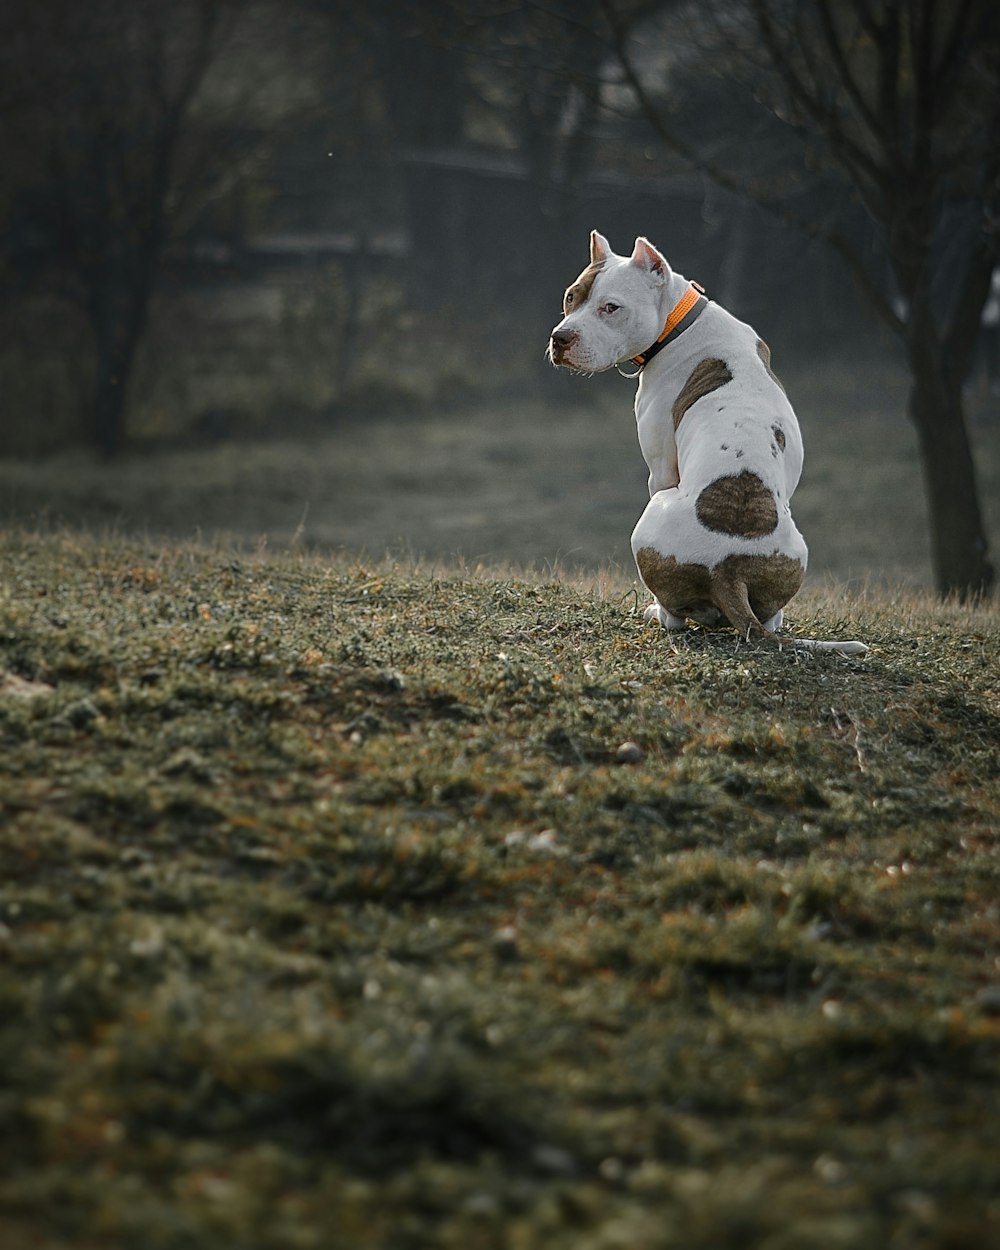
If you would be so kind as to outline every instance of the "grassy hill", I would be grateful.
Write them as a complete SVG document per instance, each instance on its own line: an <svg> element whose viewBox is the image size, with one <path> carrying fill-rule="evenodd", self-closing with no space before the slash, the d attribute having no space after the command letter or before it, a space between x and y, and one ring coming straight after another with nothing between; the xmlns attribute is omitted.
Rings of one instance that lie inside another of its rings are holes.
<svg viewBox="0 0 1000 1250"><path fill-rule="evenodd" d="M448 1248L459 1250L833 1250L979 1250L1000 1240L1000 891L1000 639L995 611L938 606L912 596L805 594L791 606L792 633L865 638L873 650L860 660L744 645L729 631L671 637L643 625L627 586L56 535L0 534L0 1245L48 1250L342 1250Z"/></svg>
<svg viewBox="0 0 1000 1250"><path fill-rule="evenodd" d="M552 374L546 401L533 392L475 403L465 395L443 410L415 407L333 417L325 430L297 440L276 421L270 440L138 449L111 465L73 451L33 462L0 457L0 525L111 529L185 540L224 532L277 549L368 551L377 559L387 550L442 560L566 569L617 567L628 580L635 574L628 537L647 500L647 469L640 455L631 408L635 387L613 373L588 380ZM810 547L809 579L861 585L867 581L932 588L925 496L914 431L905 418L907 375L883 360L827 358L792 359L787 369L779 351L776 366L797 406L806 448L804 476L794 498L794 516ZM979 385L968 397L984 524L993 554L1000 552L1000 402Z"/></svg>

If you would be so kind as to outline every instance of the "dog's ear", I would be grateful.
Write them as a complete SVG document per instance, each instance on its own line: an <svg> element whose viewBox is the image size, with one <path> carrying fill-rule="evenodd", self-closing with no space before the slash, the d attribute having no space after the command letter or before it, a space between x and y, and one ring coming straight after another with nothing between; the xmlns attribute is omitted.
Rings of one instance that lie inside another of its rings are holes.
<svg viewBox="0 0 1000 1250"><path fill-rule="evenodd" d="M606 238L597 231L593 229L590 236L590 253L591 263L595 265L601 264L612 254L610 245Z"/></svg>
<svg viewBox="0 0 1000 1250"><path fill-rule="evenodd" d="M639 268L659 277L665 277L669 272L669 265L661 253L645 237L638 237L635 241L634 250L631 257L631 262Z"/></svg>

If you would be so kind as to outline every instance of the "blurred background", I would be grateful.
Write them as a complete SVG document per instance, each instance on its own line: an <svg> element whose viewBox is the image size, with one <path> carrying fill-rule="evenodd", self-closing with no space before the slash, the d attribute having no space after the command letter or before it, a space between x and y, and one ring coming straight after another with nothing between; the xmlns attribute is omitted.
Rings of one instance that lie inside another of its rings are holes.
<svg viewBox="0 0 1000 1250"><path fill-rule="evenodd" d="M645 477L630 412L633 388L614 374L587 381L552 371L542 356L565 287L587 262L587 233L596 226L624 253L640 233L767 340L802 421L808 458L796 512L820 575L908 581L958 591L988 587L1000 526L1000 289L989 284L1000 259L1000 49L992 1L804 0L634 3L629 0L371 0L91 0L5 0L0 34L0 523L69 524L184 536L223 533L241 541L554 567L630 566L628 535L645 499Z"/></svg>

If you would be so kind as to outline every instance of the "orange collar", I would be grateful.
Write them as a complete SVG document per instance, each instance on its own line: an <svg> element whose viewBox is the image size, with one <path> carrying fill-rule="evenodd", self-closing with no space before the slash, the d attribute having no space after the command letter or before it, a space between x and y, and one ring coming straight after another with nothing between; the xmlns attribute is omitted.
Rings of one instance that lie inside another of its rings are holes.
<svg viewBox="0 0 1000 1250"><path fill-rule="evenodd" d="M701 285L692 281L684 295L670 311L660 335L650 347L638 355L631 358L631 362L642 368L670 342L677 337L694 322L704 309L708 302Z"/></svg>

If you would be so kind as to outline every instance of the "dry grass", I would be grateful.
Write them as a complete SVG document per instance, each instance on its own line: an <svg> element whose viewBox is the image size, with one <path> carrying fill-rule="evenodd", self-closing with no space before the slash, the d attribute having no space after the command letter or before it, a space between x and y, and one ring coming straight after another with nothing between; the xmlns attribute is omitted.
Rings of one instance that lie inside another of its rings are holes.
<svg viewBox="0 0 1000 1250"><path fill-rule="evenodd" d="M76 455L38 463L0 461L0 520L187 538L225 534L243 544L366 553L377 560L388 550L411 557L552 569L619 569L627 580L634 576L628 535L644 504L646 471L638 451L630 408L633 388L618 377L591 379L552 377L566 405L514 400L354 418L308 440L231 443L134 455L110 467ZM914 438L903 416L905 389L903 376L884 366L845 374L836 362L805 362L782 372L799 409L806 445L806 470L794 503L796 518L811 547L809 584L833 579L844 585L931 585L923 494ZM1000 551L1000 422L980 421L974 427L986 521L995 552Z"/></svg>
<svg viewBox="0 0 1000 1250"><path fill-rule="evenodd" d="M0 541L0 1063L0 1243L51 1250L267 1250L335 1246L351 1250L718 1250L980 1250L1000 1237L1000 1159L992 1110L1000 1093L997 844L1000 821L1000 638L992 611L935 605L915 595L813 588L795 604L793 631L866 637L873 649L861 660L744 646L728 631L671 637L643 625L617 575L582 579L133 541L7 532Z"/></svg>

